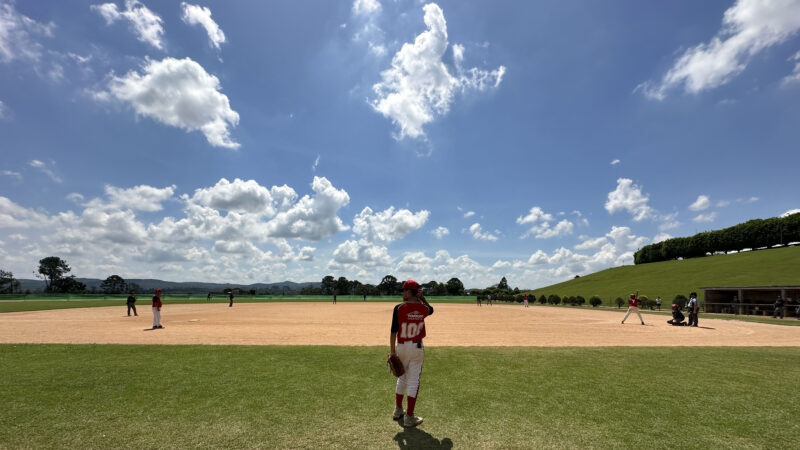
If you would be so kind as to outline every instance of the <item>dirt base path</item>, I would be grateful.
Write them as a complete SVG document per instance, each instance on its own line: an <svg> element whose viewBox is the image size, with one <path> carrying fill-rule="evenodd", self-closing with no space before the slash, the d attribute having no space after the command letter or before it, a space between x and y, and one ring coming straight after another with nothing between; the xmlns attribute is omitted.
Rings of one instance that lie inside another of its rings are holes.
<svg viewBox="0 0 800 450"><path fill-rule="evenodd" d="M339 346L388 345L392 303L349 303L343 302L336 305L325 303L242 303L230 308L223 304L165 305L162 313L164 329L150 330L152 315L150 308L142 304L138 317L126 317L124 306L9 313L0 314L0 343L64 343L284 345L335 345ZM534 306L527 308L515 305L478 306L459 304L434 304L435 314L426 320L428 335L424 343L429 346L573 346L578 347L601 346L800 346L800 328L738 321L700 318L700 328L674 327L665 323L669 316L643 314L647 326L642 326L635 316L629 317L625 325L620 324L625 310L611 311Z"/></svg>

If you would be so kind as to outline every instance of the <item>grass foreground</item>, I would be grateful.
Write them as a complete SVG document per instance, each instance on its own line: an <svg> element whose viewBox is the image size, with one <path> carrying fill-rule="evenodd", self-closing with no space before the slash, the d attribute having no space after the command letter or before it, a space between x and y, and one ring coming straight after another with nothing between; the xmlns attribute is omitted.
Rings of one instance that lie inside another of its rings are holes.
<svg viewBox="0 0 800 450"><path fill-rule="evenodd" d="M385 367L386 347L37 345L0 345L0 448L370 448L795 448L800 431L800 395L796 385L800 375L800 348L428 348L417 411L426 421L420 428L405 430L391 420L394 379Z"/></svg>

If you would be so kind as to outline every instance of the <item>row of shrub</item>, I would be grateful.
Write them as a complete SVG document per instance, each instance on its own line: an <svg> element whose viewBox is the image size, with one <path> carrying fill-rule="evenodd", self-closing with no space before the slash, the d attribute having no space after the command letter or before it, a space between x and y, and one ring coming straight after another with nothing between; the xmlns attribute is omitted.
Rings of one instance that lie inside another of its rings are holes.
<svg viewBox="0 0 800 450"><path fill-rule="evenodd" d="M634 254L634 264L640 264L686 258L700 257L720 252L725 253L747 249L756 249L800 241L800 212L786 217L779 217L767 219L757 219L720 230L704 232L688 237L670 239L643 247Z"/></svg>
<svg viewBox="0 0 800 450"><path fill-rule="evenodd" d="M537 298L534 293L528 296L530 304L537 302L541 304L559 305L582 306L588 301L582 296L560 296L556 294L550 294L549 296L541 295ZM670 308L672 303L676 304L682 309L684 308L688 298L681 294L677 294L671 302L662 299L662 308ZM656 301L642 294L639 298L639 306L644 309L654 309L656 306ZM523 295L506 295L497 297L492 296L492 300L510 302L523 303ZM599 296L593 296L589 298L588 302L593 308L602 305L603 301ZM627 305L627 298L617 297L612 303L619 308ZM480 296L479 299L486 300L486 296Z"/></svg>

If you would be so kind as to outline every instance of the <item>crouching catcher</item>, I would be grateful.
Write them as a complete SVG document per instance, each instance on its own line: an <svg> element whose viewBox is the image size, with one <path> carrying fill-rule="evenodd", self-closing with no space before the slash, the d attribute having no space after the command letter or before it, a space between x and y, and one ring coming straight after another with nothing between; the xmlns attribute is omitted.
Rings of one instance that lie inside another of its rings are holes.
<svg viewBox="0 0 800 450"><path fill-rule="evenodd" d="M408 427L415 427L423 422L422 418L415 416L414 412L419 389L420 379L424 358L423 340L426 335L424 319L433 314L433 309L422 294L418 283L412 280L408 280L403 284L402 291L403 303L396 305L393 311L393 315L390 336L390 359L394 354L398 357L402 364L404 371L397 379L396 388L396 404L393 414L395 420L403 419L403 426ZM407 411L403 411L402 405L403 397L407 394Z"/></svg>

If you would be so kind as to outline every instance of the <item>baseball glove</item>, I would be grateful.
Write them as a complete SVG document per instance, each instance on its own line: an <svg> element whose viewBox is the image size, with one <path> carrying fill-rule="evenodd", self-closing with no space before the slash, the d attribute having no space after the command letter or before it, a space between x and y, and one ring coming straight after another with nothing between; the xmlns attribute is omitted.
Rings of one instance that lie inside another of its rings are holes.
<svg viewBox="0 0 800 450"><path fill-rule="evenodd" d="M394 376L399 377L403 375L405 371L403 364L399 357L395 354L390 354L387 361L387 365L389 366L390 370Z"/></svg>

